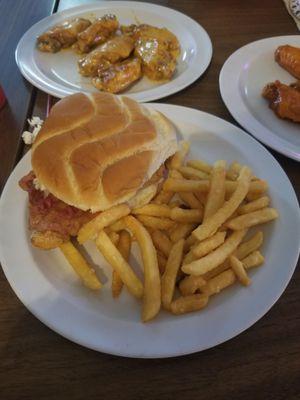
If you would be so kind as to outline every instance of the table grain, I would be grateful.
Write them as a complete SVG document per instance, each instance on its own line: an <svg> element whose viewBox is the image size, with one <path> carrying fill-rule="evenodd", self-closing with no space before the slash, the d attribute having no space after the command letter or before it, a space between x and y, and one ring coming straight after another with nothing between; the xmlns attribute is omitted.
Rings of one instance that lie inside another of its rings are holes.
<svg viewBox="0 0 300 400"><path fill-rule="evenodd" d="M116 357L88 350L61 337L42 324L22 305L13 292L1 271L0 276L0 399L12 400L35 399L132 399L176 399L221 400L225 399L262 400L300 400L300 273L298 268L285 292L273 308L259 321L239 336L212 349L187 356L168 359L147 360ZM152 0L152 2L174 8L192 17L206 29L212 40L214 51L212 61L206 73L192 85L184 90L160 101L194 108L211 113L238 125L232 118L223 103L219 92L218 79L220 70L224 62L231 53L240 47L255 40L278 35L299 34L293 21L288 14L281 0ZM14 164L25 150L19 140L27 115L37 115L44 117L48 96L37 90L32 97L32 87L21 78L12 62L17 39L33 23L51 11L55 3L50 1L19 1L15 11L4 17L1 12L8 9L7 2L0 1L0 20L10 30L1 32L2 53L9 59L10 65L1 76L0 80L7 92L11 109L0 112L0 183L3 185ZM269 149L284 169L292 183L299 199L300 195L300 183L299 164ZM57 5L59 10L88 2L83 0L60 0ZM25 15L23 6L25 2L30 13ZM0 62L2 72L6 61L1 57ZM14 98L18 87L21 92L20 98ZM9 113L15 116L7 120Z"/></svg>

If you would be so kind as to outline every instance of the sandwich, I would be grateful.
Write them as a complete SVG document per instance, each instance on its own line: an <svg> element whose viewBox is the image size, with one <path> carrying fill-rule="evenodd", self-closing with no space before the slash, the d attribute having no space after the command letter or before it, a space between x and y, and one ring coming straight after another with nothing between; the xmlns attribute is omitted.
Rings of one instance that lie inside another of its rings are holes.
<svg viewBox="0 0 300 400"><path fill-rule="evenodd" d="M19 181L20 187L29 193L29 226L31 233L31 241L34 246L46 249L54 248L77 234L81 227L100 213L114 206L125 203L132 207L141 206L148 203L155 195L158 187L164 180L164 162L177 151L176 132L174 126L165 116L126 97L116 96L106 93L94 93L89 95L77 93L61 100L54 105L38 134L32 146L31 157L32 170Z"/></svg>

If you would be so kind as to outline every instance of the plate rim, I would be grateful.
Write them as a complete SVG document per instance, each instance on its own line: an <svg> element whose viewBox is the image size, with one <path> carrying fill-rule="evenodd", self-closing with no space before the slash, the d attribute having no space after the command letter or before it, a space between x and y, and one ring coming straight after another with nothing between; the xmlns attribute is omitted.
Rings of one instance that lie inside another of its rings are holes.
<svg viewBox="0 0 300 400"><path fill-rule="evenodd" d="M192 84L203 75L211 63L213 51L213 47L211 39L208 33L201 24L196 21L189 16L179 11L172 8L152 3L114 0L110 1L105 0L103 1L93 2L65 9L60 12L45 17L33 25L23 34L18 43L15 52L15 61L23 77L27 80L34 86L43 91L53 96L61 98L76 92L76 90L69 89L60 84L55 83L42 74L38 76L32 71L23 65L22 52L22 47L27 38L36 27L52 20L67 18L69 14L76 12L88 12L90 8L97 9L112 7L119 7L123 8L134 7L137 9L152 10L152 9L161 10L165 13L167 12L178 18L182 21L186 21L189 27L189 33L195 35L200 33L203 38L206 56L199 70L197 60L202 59L200 54L193 62L192 69L188 68L176 78L164 84L172 86L163 90L163 85L159 85L153 88L134 93L123 93L120 95L125 95L134 99L139 102L149 102L170 96L184 89ZM48 80L54 83L57 88L52 88ZM85 91L82 87L79 91ZM60 21L55 21L54 24Z"/></svg>
<svg viewBox="0 0 300 400"><path fill-rule="evenodd" d="M222 99L228 110L234 119L248 132L265 145L293 160L300 161L300 148L297 153L294 145L287 140L285 140L279 137L253 116L244 103L238 87L239 85L240 73L236 74L235 82L234 86L235 90L229 92L228 87L228 75L231 71L232 63L237 63L241 68L243 52L253 48L262 46L267 43L272 41L288 39L299 40L300 44L300 37L297 35L283 35L279 36L274 36L261 39L251 42L235 50L226 60L223 65L219 74L219 88ZM266 133L260 133L264 131Z"/></svg>
<svg viewBox="0 0 300 400"><path fill-rule="evenodd" d="M10 285L19 299L32 314L36 316L39 320L51 329L66 338L76 343L91 349L115 355L136 358L163 358L179 356L201 351L214 347L231 339L246 330L265 315L276 302L282 294L291 279L297 264L297 258L300 256L295 253L293 267L289 269L288 277L279 292L272 296L272 300L257 314L255 318L248 320L246 324L233 331L228 335L212 344L206 346L202 346L198 343L197 347L180 349L182 350L174 349L171 351L163 353L155 353L153 350L151 354L146 352L142 354L138 351L134 352L130 351L128 352L124 349L115 351L114 348L108 348L107 344L102 344L95 346L85 342L82 338L78 339L73 334L67 333L62 329L46 319L43 315L43 311L38 310L25 300L20 293L20 289L9 278L10 271L3 254L2 244L0 240L0 255L3 271ZM285 172L277 161L270 152L256 140L239 128L227 121L208 113L194 109L186 107L167 104L153 103L144 105L155 108L160 111L165 112L169 110L177 114L180 110L190 112L197 116L201 115L211 120L215 119L233 129L243 135L245 139L254 143L269 157L273 163L275 162L288 184L293 198L293 203L299 204L293 187ZM3 193L5 197L8 190L10 179L14 179L14 173L12 173L4 188ZM0 220L2 220L3 194L0 200ZM27 153L18 163L16 168L24 161L25 157L29 157L31 153ZM300 209L297 216L300 222ZM108 318L102 317L104 321ZM127 327L127 322L123 326ZM299 225L299 233L300 231L300 223ZM122 325L122 321L118 321Z"/></svg>

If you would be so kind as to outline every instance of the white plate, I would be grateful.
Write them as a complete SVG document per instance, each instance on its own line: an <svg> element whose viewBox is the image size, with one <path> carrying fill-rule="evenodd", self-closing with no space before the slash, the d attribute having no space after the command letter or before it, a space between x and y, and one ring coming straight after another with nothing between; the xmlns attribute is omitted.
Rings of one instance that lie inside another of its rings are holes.
<svg viewBox="0 0 300 400"><path fill-rule="evenodd" d="M21 39L16 50L16 61L19 68L24 77L35 86L51 95L61 98L79 91L90 92L98 91L92 86L89 78L82 77L77 70L77 61L80 57L69 49L54 54L39 52L35 46L37 36L56 24L70 18L79 17L94 18L108 13L115 14L122 24L147 23L159 27L166 27L178 37L181 47L181 52L175 74L171 81L164 83L156 83L144 78L123 93L136 100L142 102L154 100L170 95L181 90L192 83L203 74L210 62L212 55L212 47L210 39L205 30L197 23L186 15L172 9L148 3L125 1L101 1L68 9L43 19L30 28Z"/></svg>
<svg viewBox="0 0 300 400"><path fill-rule="evenodd" d="M267 102L261 95L262 89L267 83L278 80L284 83L289 84L297 80L275 62L274 57L274 52L278 46L288 44L300 47L300 35L294 36L286 36L276 37L260 40L249 44L241 48L231 55L224 64L220 74L220 89L223 100L231 114L241 125L262 142L268 146L289 157L299 161L300 159L300 124L279 119L269 107Z"/></svg>
<svg viewBox="0 0 300 400"><path fill-rule="evenodd" d="M256 176L269 180L272 205L279 210L280 218L262 228L265 234L265 241L262 251L266 259L265 265L250 272L254 282L248 289L237 284L211 299L208 307L201 312L176 317L163 312L153 321L146 324L140 322L141 305L124 290L119 300L113 300L110 291L110 269L91 243L86 246L101 278L108 280L99 294L92 293L82 286L60 253L56 250L47 252L37 250L30 245L27 227L27 194L18 188L18 180L30 170L30 154L26 155L17 166L7 182L0 203L0 252L2 265L7 278L18 297L31 312L49 327L72 341L102 352L131 357L170 357L200 351L226 341L248 328L266 313L283 292L293 273L298 256L300 236L300 223L299 208L294 191L286 175L277 162L265 148L243 131L227 122L209 114L188 108L164 104L152 104L153 107L162 112L174 122L184 138L192 142L190 158L202 158L210 162L221 158L230 161L234 160L251 165ZM139 258L137 252L131 261L135 266L139 266Z"/></svg>

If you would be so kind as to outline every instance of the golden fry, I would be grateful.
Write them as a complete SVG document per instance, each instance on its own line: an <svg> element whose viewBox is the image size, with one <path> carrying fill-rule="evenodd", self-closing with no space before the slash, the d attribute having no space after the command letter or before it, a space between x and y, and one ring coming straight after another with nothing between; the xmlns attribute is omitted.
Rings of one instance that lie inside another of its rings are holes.
<svg viewBox="0 0 300 400"><path fill-rule="evenodd" d="M119 234L117 232L111 231L110 232L106 232L108 235L110 239L114 245L117 245L119 240Z"/></svg>
<svg viewBox="0 0 300 400"><path fill-rule="evenodd" d="M94 269L90 266L81 254L73 244L70 241L62 243L59 247L62 252L74 270L81 279L86 287L90 288L90 289L94 290L101 289L102 285L96 274Z"/></svg>
<svg viewBox="0 0 300 400"><path fill-rule="evenodd" d="M177 222L188 223L200 223L202 220L203 214L202 210L195 210L197 209L188 210L177 207L171 210L171 214L170 215L171 219Z"/></svg>
<svg viewBox="0 0 300 400"><path fill-rule="evenodd" d="M189 160L188 162L187 160L187 165L190 167L197 169L204 172L208 174L210 174L212 170L212 166L206 162L202 160Z"/></svg>
<svg viewBox="0 0 300 400"><path fill-rule="evenodd" d="M206 173L198 169L197 169L190 167L181 167L180 166L179 171L183 176L184 178L189 179L210 179L210 178L209 174Z"/></svg>
<svg viewBox="0 0 300 400"><path fill-rule="evenodd" d="M154 246L165 256L168 257L170 253L172 247L172 243L166 234L159 230L155 230L152 234L151 236L153 241Z"/></svg>
<svg viewBox="0 0 300 400"><path fill-rule="evenodd" d="M100 231L97 237L95 242L97 247L107 261L118 273L121 279L128 289L131 294L140 299L143 295L143 285L130 266L113 243L111 241L108 236L104 231Z"/></svg>
<svg viewBox="0 0 300 400"><path fill-rule="evenodd" d="M113 242L117 247L120 253L127 262L128 262L130 254L131 246L131 236L126 230L122 230L120 233L118 243L116 244ZM116 270L113 270L111 289L112 287L112 294L114 298L118 297L120 294L122 290L123 284L123 282L120 276Z"/></svg>
<svg viewBox="0 0 300 400"><path fill-rule="evenodd" d="M179 289L182 295L185 296L193 294L199 289L206 285L206 280L201 276L194 276L190 275L192 276L187 276L183 279L181 281L179 285Z"/></svg>
<svg viewBox="0 0 300 400"><path fill-rule="evenodd" d="M236 281L236 277L233 271L229 269L226 270L213 278L209 280L205 286L201 287L201 292L208 296L211 296L218 293L227 287L231 285Z"/></svg>
<svg viewBox="0 0 300 400"><path fill-rule="evenodd" d="M175 223L175 222L169 219L165 218L156 217L143 215L138 215L137 218L140 222L148 228L148 227L155 230L167 230L173 227Z"/></svg>
<svg viewBox="0 0 300 400"><path fill-rule="evenodd" d="M58 234L52 231L38 232L36 231L31 234L31 244L35 247L37 247L41 249L46 250L54 249L60 246L64 241L61 235Z"/></svg>
<svg viewBox="0 0 300 400"><path fill-rule="evenodd" d="M223 160L218 160L214 165L211 175L211 179L210 186L204 211L203 221L207 220L211 216L224 204L225 198L225 192L226 162Z"/></svg>
<svg viewBox="0 0 300 400"><path fill-rule="evenodd" d="M123 219L122 219L115 221L115 222L108 226L109 231L114 232L118 232L122 230L126 229L126 226Z"/></svg>
<svg viewBox="0 0 300 400"><path fill-rule="evenodd" d="M159 217L170 217L171 211L170 207L168 205L162 204L148 204L144 206L139 208L137 208L132 210L132 214L143 215Z"/></svg>
<svg viewBox="0 0 300 400"><path fill-rule="evenodd" d="M177 315L184 314L189 312L198 311L202 309L207 305L208 301L208 296L207 296L203 294L195 294L188 296L180 297L171 303L170 310L173 314Z"/></svg>
<svg viewBox="0 0 300 400"><path fill-rule="evenodd" d="M187 223L185 224L179 224L170 234L170 238L173 243L174 243L183 238L185 238L190 235L190 233L194 230L197 225L191 223Z"/></svg>
<svg viewBox="0 0 300 400"><path fill-rule="evenodd" d="M142 320L145 322L155 317L159 312L161 304L161 289L160 276L156 252L150 235L140 222L135 218L131 216L125 217L125 222L129 230L133 233L136 238L140 248L144 267L144 294L143 301Z"/></svg>
<svg viewBox="0 0 300 400"><path fill-rule="evenodd" d="M226 232L217 232L216 234L202 241L192 249L192 253L194 254L195 258L200 258L208 254L212 251L218 247L223 243L224 243L226 235Z"/></svg>
<svg viewBox="0 0 300 400"><path fill-rule="evenodd" d="M234 253L235 256L240 260L244 259L248 255L256 250L262 245L263 241L263 232L260 231L255 234L248 240L247 241L240 244Z"/></svg>
<svg viewBox="0 0 300 400"><path fill-rule="evenodd" d="M249 269L250 268L259 266L263 264L264 262L264 258L260 252L258 251L254 251L245 258L241 260L243 264L245 269Z"/></svg>
<svg viewBox="0 0 300 400"><path fill-rule="evenodd" d="M178 194L181 200L182 199L185 204L188 205L191 209L195 209L202 210L203 212L203 208L202 204L195 195L191 192L182 192Z"/></svg>
<svg viewBox="0 0 300 400"><path fill-rule="evenodd" d="M169 191L169 192L162 189L153 200L153 203L158 204L168 204L174 195L175 194L171 191Z"/></svg>
<svg viewBox="0 0 300 400"><path fill-rule="evenodd" d="M78 242L81 244L90 239L93 239L99 231L128 214L130 213L130 209L127 204L118 205L113 207L108 210L104 211L99 214L93 219L81 227L78 233Z"/></svg>
<svg viewBox="0 0 300 400"><path fill-rule="evenodd" d="M229 260L231 268L240 282L245 286L247 286L251 284L251 280L248 276L242 262L239 260L234 256L230 256Z"/></svg>
<svg viewBox="0 0 300 400"><path fill-rule="evenodd" d="M279 215L276 209L272 208L266 208L246 214L240 216L232 219L227 222L226 225L229 228L233 230L238 230L248 228L257 225L265 223L275 219L278 218Z"/></svg>
<svg viewBox="0 0 300 400"><path fill-rule="evenodd" d="M166 267L167 259L164 255L159 252L157 252L157 258L159 270L161 275L164 273Z"/></svg>
<svg viewBox="0 0 300 400"><path fill-rule="evenodd" d="M235 211L244 199L249 189L250 180L251 174L251 170L247 167L242 167L241 173L237 182L238 185L235 191L229 200L225 202L223 206L217 210L217 212L209 218L193 232L193 235L200 241L205 239L210 236L214 234L218 229Z"/></svg>
<svg viewBox="0 0 300 400"><path fill-rule="evenodd" d="M196 244L197 243L198 243L197 239L194 237L196 236L190 235L186 240L185 242L184 249L185 252L190 250L190 248Z"/></svg>
<svg viewBox="0 0 300 400"><path fill-rule="evenodd" d="M174 293L177 275L181 264L182 257L183 251L184 239L181 239L176 243L172 246L167 262L166 266L165 271L162 277L161 286L162 304L165 309L169 309L171 304Z"/></svg>
<svg viewBox="0 0 300 400"><path fill-rule="evenodd" d="M179 143L180 148L172 157L169 166L170 169L177 169L181 167L187 154L188 154L190 147L190 143L185 141L183 141Z"/></svg>
<svg viewBox="0 0 300 400"><path fill-rule="evenodd" d="M248 230L240 230L236 231L229 236L222 245L207 255L199 259L188 264L182 266L183 272L193 275L202 275L209 271L213 269L224 262L229 255L234 251L242 240Z"/></svg>
<svg viewBox="0 0 300 400"><path fill-rule="evenodd" d="M258 199L241 206L237 209L238 214L240 215L249 213L255 211L259 210L268 206L270 202L270 200L268 196L263 196Z"/></svg>

